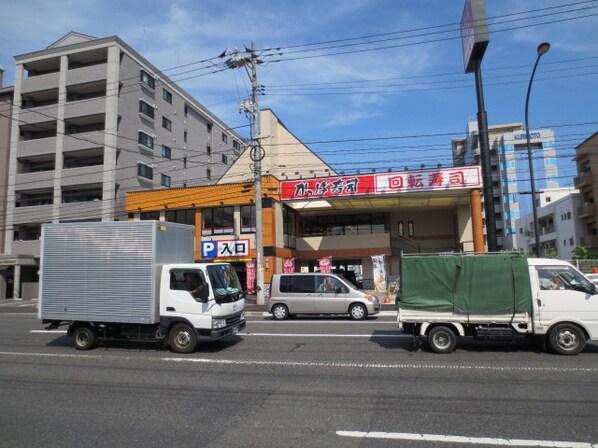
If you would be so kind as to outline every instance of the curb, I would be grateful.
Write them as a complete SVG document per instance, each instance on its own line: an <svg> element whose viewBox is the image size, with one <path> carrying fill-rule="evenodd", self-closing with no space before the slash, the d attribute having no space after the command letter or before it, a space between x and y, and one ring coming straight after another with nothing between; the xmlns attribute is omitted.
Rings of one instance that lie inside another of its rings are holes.
<svg viewBox="0 0 598 448"><path fill-rule="evenodd" d="M271 314L265 311L245 311L245 316L248 317L267 317L271 316ZM396 311L381 311L377 314L373 316L380 317L395 317L396 315Z"/></svg>

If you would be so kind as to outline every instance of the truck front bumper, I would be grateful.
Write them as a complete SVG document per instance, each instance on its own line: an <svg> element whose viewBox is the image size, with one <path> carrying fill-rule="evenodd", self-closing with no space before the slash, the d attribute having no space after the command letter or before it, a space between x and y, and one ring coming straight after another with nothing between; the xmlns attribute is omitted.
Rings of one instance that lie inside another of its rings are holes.
<svg viewBox="0 0 598 448"><path fill-rule="evenodd" d="M243 320L233 325L220 329L211 331L210 340L213 341L219 340L236 334L244 329L247 321Z"/></svg>

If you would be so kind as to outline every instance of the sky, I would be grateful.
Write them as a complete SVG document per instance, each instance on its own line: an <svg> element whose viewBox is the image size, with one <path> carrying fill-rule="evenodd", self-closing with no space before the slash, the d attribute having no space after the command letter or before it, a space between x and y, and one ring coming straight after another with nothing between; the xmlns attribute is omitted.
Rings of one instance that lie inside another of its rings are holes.
<svg viewBox="0 0 598 448"><path fill-rule="evenodd" d="M459 28L464 0L347 0L343 1L233 0L158 0L138 1L116 0L30 0L14 1L0 0L0 63L5 69L4 86L14 83L14 56L44 48L72 30L98 37L117 35L158 67L243 136L249 137L248 118L238 110L241 101L250 95L250 83L244 70L219 70L222 59L213 59L227 49L243 49L255 41L263 63L258 70L258 79L265 92L259 99L260 107L272 109L289 130L338 171L348 172L426 167L451 165L451 139L464 136L467 121L475 120L477 109L473 74L464 73ZM482 65L486 108L490 125L523 122L526 91L539 42L550 41L551 49L540 61L533 86L529 111L531 129L550 127L555 131L561 186L571 186L575 175L574 147L598 130L598 0L487 0L490 40Z"/></svg>

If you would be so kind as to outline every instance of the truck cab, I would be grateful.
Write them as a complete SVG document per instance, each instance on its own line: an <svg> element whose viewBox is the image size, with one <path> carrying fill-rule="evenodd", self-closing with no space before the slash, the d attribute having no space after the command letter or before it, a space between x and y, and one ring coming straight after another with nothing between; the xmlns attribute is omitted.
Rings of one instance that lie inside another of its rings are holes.
<svg viewBox="0 0 598 448"><path fill-rule="evenodd" d="M528 262L533 298L533 318L534 334L546 335L554 341L549 341L551 345L556 344L565 349L570 348L580 343L580 339L598 339L598 288L572 265L564 261L553 259L537 259L529 258Z"/></svg>
<svg viewBox="0 0 598 448"><path fill-rule="evenodd" d="M240 282L234 269L231 265L224 263L204 263L200 264L171 264L163 265L160 280L160 310L161 326L171 328L177 322L187 322L197 331L199 339L216 340L236 333L245 327L244 308L244 295Z"/></svg>

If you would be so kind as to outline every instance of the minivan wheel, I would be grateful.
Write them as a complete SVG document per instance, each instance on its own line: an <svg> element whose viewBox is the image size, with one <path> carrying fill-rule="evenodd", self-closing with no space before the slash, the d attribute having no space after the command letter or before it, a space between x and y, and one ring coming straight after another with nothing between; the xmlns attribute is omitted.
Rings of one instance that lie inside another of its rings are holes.
<svg viewBox="0 0 598 448"><path fill-rule="evenodd" d="M281 304L277 304L272 307L272 308L271 312L275 320L284 320L288 318L289 317L289 313L288 309L285 305Z"/></svg>
<svg viewBox="0 0 598 448"><path fill-rule="evenodd" d="M351 319L356 320L362 320L366 319L368 314L367 310L364 305L360 304L354 304L350 307L349 312Z"/></svg>
<svg viewBox="0 0 598 448"><path fill-rule="evenodd" d="M574 324L563 323L555 326L550 332L548 339L551 348L557 353L563 355L577 355L582 351L585 345L585 336L579 327Z"/></svg>

